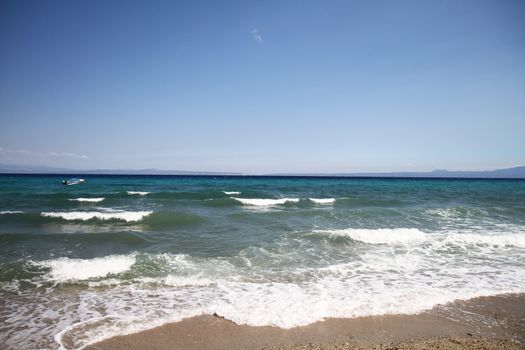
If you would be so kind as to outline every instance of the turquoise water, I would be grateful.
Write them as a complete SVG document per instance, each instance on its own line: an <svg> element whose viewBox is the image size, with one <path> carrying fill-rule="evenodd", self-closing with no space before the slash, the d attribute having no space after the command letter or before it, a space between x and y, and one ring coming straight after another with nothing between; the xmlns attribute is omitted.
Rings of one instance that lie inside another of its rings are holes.
<svg viewBox="0 0 525 350"><path fill-rule="evenodd" d="M0 345L7 348L78 348L113 335L134 332L195 315L215 313L240 324L276 326L286 328L308 324L329 317L352 317L390 313L416 313L440 303L482 295L525 291L525 180L378 179L326 178L109 176L88 176L84 185L64 186L58 176L4 176L0 178Z"/></svg>

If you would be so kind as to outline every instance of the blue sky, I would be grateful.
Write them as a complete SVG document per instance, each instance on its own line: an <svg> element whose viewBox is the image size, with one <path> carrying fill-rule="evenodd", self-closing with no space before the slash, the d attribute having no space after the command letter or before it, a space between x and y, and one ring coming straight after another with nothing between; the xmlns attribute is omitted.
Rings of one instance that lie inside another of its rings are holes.
<svg viewBox="0 0 525 350"><path fill-rule="evenodd" d="M4 1L0 2L0 163L44 165L84 169L103 168L148 168L248 172L336 172L453 169L489 169L525 164L525 1L424 1L180 1Z"/></svg>

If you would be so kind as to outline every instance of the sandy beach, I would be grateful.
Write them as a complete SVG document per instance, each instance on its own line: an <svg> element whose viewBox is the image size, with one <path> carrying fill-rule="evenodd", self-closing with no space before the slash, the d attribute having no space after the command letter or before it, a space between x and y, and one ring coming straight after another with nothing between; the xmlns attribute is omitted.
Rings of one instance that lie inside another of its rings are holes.
<svg viewBox="0 0 525 350"><path fill-rule="evenodd" d="M483 297L437 306L430 310L417 315L390 315L344 319L329 319L306 326L286 330L274 327L252 327L233 323L218 316L199 316L131 335L114 337L88 347L89 350L118 349L289 349L521 349L525 348L525 294L506 294L497 296Z"/></svg>

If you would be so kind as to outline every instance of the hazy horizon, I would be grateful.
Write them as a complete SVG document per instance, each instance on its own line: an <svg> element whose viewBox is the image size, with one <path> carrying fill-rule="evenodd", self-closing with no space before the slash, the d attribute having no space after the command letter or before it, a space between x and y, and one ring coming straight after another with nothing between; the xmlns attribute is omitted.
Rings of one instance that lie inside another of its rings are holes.
<svg viewBox="0 0 525 350"><path fill-rule="evenodd" d="M405 174L418 177L426 174L430 175L434 173L439 177L457 176L461 173L468 177L477 177L485 173L489 173L505 171L504 175L500 174L494 174L498 177L520 178L525 177L525 165L519 165L506 168L473 170L469 169L435 169L427 171L378 171L334 172L262 172L258 173L252 172L232 172L216 170L201 170L196 171L189 169L169 169L147 168L99 168L87 169L63 168L44 166L16 165L0 164L0 174L68 174L103 175L168 175L172 174L177 175L229 175L252 176L271 176L275 175L292 176L340 176L356 176L360 175L367 176L386 176L400 174Z"/></svg>
<svg viewBox="0 0 525 350"><path fill-rule="evenodd" d="M525 164L525 20L525 3L521 1L469 1L399 1L263 2L131 2L3 1L0 5L0 136L0 163L78 169L146 169L235 172L240 173L333 173L501 169Z"/></svg>

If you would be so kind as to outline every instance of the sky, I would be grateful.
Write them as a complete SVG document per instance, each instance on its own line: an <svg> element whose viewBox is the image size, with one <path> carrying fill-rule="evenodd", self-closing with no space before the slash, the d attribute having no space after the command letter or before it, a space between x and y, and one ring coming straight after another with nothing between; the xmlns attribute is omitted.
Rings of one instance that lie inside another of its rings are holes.
<svg viewBox="0 0 525 350"><path fill-rule="evenodd" d="M96 0L86 1L0 0L0 164L41 165L79 169L134 169L155 168L169 170L223 171L253 174L280 172L327 172L461 170L495 169L525 164L525 0L468 0L226 1L130 1Z"/></svg>

